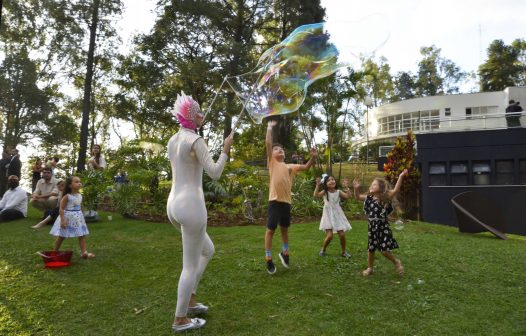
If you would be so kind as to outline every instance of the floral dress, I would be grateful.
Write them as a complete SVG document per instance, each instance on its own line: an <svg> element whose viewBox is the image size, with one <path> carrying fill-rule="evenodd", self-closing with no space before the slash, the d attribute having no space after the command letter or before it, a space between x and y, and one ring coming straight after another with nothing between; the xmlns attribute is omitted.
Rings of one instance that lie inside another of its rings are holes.
<svg viewBox="0 0 526 336"><path fill-rule="evenodd" d="M336 190L335 192L327 192L323 197L324 202L324 206L322 216L320 223L319 229L323 231L330 229L334 232L343 231L348 231L352 228L344 213L340 205L340 191Z"/></svg>
<svg viewBox="0 0 526 336"><path fill-rule="evenodd" d="M368 219L368 250L372 252L376 250L383 251L389 251L399 247L398 244L394 238L391 230L389 224L387 217L394 210L390 202L383 206L378 199L374 199L372 195L368 195L364 203L364 211Z"/></svg>
<svg viewBox="0 0 526 336"><path fill-rule="evenodd" d="M82 196L81 194L67 194L68 200L66 207L65 206L64 216L67 221L67 225L66 228L60 228L61 220L60 216L56 219L52 228L50 234L54 236L67 237L78 237L88 235L89 233L83 214L81 210Z"/></svg>

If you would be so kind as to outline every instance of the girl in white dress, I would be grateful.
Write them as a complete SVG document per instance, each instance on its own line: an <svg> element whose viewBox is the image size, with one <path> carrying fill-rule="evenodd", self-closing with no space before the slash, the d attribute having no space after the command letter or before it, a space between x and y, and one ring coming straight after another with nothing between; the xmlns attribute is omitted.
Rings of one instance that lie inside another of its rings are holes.
<svg viewBox="0 0 526 336"><path fill-rule="evenodd" d="M319 229L325 231L326 235L319 253L320 256L326 256L326 250L333 238L333 233L337 232L340 239L341 251L341 255L349 259L350 255L346 249L346 245L345 232L350 230L351 226L344 213L340 205L340 199L348 199L352 196L348 184L348 180L344 179L342 183L343 191L336 189L336 181L333 176L329 176L324 174L324 177L316 179L316 187L314 191L314 197L323 197L324 203L324 207Z"/></svg>
<svg viewBox="0 0 526 336"><path fill-rule="evenodd" d="M87 252L85 237L89 233L82 211L82 196L79 192L82 185L79 177L71 176L66 179L64 191L64 195L60 201L59 216L55 221L50 233L52 235L56 237L54 245L54 251L58 251L65 238L78 237L81 253L81 257L85 259L91 259L95 257L94 254Z"/></svg>

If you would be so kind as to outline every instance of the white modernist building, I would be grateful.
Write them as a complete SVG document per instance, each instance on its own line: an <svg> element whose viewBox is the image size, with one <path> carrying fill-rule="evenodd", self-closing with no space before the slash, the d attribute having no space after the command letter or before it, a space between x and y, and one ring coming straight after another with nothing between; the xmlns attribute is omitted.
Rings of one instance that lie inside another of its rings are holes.
<svg viewBox="0 0 526 336"><path fill-rule="evenodd" d="M509 87L502 91L447 95L416 98L388 104L368 110L368 124L366 128L367 135L360 141L363 146L366 142L389 141L406 134L410 128L416 134L422 133L463 131L508 128L505 116L505 112L510 100L521 103L522 108L526 110L526 87ZM526 114L524 111L520 116L521 127L526 127Z"/></svg>

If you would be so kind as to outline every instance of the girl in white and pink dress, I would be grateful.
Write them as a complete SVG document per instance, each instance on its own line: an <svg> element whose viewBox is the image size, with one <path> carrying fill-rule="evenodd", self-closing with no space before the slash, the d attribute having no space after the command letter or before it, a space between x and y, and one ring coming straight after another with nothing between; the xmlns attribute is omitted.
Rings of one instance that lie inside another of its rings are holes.
<svg viewBox="0 0 526 336"><path fill-rule="evenodd" d="M178 285L177 302L175 317L172 327L174 332L181 332L202 327L206 321L201 318L188 318L187 315L205 314L208 310L208 306L196 302L196 291L200 280L206 267L214 252L214 246L206 231L207 223L207 213L202 185L203 169L212 179L218 179L221 175L228 158L226 153L230 151L232 140L230 136L225 139L223 151L215 163L202 137L197 134L196 130L202 125L203 117L198 103L183 93L177 97L173 112L182 127L168 142L168 154L171 164L173 178L171 191L167 203L167 212L169 220L182 233L183 255L183 266Z"/></svg>
<svg viewBox="0 0 526 336"><path fill-rule="evenodd" d="M352 197L348 185L348 180L344 179L342 184L343 188L343 191L336 188L336 181L333 176L329 176L324 174L323 178L316 178L316 187L314 191L314 197L323 197L324 203L324 207L319 229L325 232L326 236L322 244L322 247L319 253L320 256L326 256L326 250L333 238L333 234L337 233L340 239L341 252L341 256L348 258L351 256L346 249L346 242L345 233L351 229L351 226L345 215L340 205L340 200Z"/></svg>
<svg viewBox="0 0 526 336"><path fill-rule="evenodd" d="M82 211L82 196L79 191L82 186L79 176L71 176L66 179L63 195L64 194L60 201L59 212L59 216L55 221L50 233L52 235L56 237L54 245L54 251L58 251L63 241L67 238L78 237L81 253L81 257L85 259L91 259L95 257L94 253L89 253L86 248L86 243L85 236L89 234L88 230Z"/></svg>

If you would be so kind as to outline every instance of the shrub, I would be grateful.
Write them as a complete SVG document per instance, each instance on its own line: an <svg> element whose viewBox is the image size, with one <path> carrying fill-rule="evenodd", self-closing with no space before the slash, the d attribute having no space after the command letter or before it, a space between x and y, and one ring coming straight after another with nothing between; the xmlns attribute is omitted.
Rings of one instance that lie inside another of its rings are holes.
<svg viewBox="0 0 526 336"><path fill-rule="evenodd" d="M415 137L410 129L406 136L397 138L395 146L387 156L387 162L384 166L385 177L387 181L394 185L403 169L408 169L409 173L405 178L398 196L399 205L398 209L400 217L404 217L413 219L417 219L418 213L418 191L420 187L420 173L417 168L415 162L415 147L416 149Z"/></svg>
<svg viewBox="0 0 526 336"><path fill-rule="evenodd" d="M97 204L101 201L104 196L107 189L108 184L108 180L105 175L103 170L87 170L78 174L82 182L83 207L87 210L96 210Z"/></svg>

